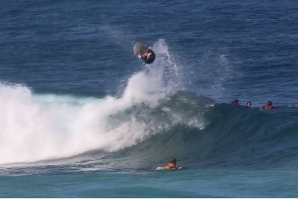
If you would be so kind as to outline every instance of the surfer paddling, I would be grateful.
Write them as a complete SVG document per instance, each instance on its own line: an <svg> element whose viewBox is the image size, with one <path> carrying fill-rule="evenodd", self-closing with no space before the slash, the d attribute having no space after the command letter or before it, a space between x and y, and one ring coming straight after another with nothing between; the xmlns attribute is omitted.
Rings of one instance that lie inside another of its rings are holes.
<svg viewBox="0 0 298 199"><path fill-rule="evenodd" d="M150 64L154 62L155 58L155 54L153 50L152 51L152 47L148 47L142 44L138 43L134 46L134 52L137 57L138 55L138 58L143 60L146 64Z"/></svg>
<svg viewBox="0 0 298 199"><path fill-rule="evenodd" d="M165 166L165 169L176 169L176 159L174 158L172 158L170 162Z"/></svg>
<svg viewBox="0 0 298 199"><path fill-rule="evenodd" d="M274 109L278 109L278 107L274 106L273 106L271 101L268 101L267 104L261 107L260 106L260 110L267 109L265 110Z"/></svg>
<svg viewBox="0 0 298 199"><path fill-rule="evenodd" d="M169 163L165 166L161 167L156 167L155 170L179 170L184 169L180 166L177 166L176 163L176 159L174 158L172 158Z"/></svg>

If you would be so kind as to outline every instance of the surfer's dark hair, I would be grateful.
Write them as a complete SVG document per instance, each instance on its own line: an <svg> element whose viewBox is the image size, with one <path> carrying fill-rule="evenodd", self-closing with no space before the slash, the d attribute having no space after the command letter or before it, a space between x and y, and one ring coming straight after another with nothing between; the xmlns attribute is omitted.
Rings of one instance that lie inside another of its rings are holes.
<svg viewBox="0 0 298 199"><path fill-rule="evenodd" d="M176 160L177 159L173 158L171 159L171 163L172 163L176 164Z"/></svg>

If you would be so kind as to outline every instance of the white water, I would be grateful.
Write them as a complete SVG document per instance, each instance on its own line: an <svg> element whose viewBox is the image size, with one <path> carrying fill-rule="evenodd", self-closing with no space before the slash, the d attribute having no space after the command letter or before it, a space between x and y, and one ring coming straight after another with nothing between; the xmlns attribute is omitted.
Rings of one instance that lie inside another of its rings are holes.
<svg viewBox="0 0 298 199"><path fill-rule="evenodd" d="M171 70L172 78L168 76L165 79L163 72L165 67L169 67L170 62L168 48L163 40L159 40L154 46L154 50L162 56L166 55L168 59L159 58L150 68L132 75L121 97L117 98L107 96L102 99L90 98L78 99L72 96L44 95L35 95L30 89L25 86L19 85L7 85L0 82L0 164L23 162L29 162L54 158L58 158L70 156L78 154L94 149L101 149L111 151L118 150L124 147L136 144L137 140L141 140L147 136L143 126L137 123L126 122L115 128L110 128L108 122L109 116L125 110L134 104L142 102L146 102L153 106L158 105L158 100L164 97L166 93L173 91L180 86L176 64ZM176 74L173 78L173 73Z"/></svg>

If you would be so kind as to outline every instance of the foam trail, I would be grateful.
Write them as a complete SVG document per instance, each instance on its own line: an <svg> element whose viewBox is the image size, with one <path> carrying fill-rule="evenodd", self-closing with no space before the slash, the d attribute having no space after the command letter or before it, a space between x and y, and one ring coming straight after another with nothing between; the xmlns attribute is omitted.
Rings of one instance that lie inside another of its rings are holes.
<svg viewBox="0 0 298 199"><path fill-rule="evenodd" d="M162 60L160 60L148 71L142 71L135 74L130 78L122 96L119 98L108 96L102 99L91 98L75 98L70 96L44 95L34 95L32 91L25 86L19 85L8 85L0 82L0 144L1 148L0 153L0 164L23 162L29 162L48 159L72 156L89 150L100 149L111 151L118 150L124 147L132 145L145 138L149 132L146 132L141 124L135 123L131 120L126 121L116 126L110 123L110 116L119 112L123 111L137 103L146 102L153 106L157 105L159 99L163 98L170 89L169 78L167 85L164 85L163 73L164 69L163 65L159 65ZM162 47L165 43L162 39L156 43L155 49L158 53L167 52L167 49Z"/></svg>

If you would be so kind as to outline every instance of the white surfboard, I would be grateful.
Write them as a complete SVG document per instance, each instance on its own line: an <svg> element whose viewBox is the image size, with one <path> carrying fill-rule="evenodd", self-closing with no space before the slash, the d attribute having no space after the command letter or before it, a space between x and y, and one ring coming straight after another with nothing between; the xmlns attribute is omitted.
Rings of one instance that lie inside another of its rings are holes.
<svg viewBox="0 0 298 199"><path fill-rule="evenodd" d="M179 170L183 168L179 166L180 167L177 167L173 169L168 169L164 167L156 167L155 171L156 170L168 170L166 171L175 170Z"/></svg>

